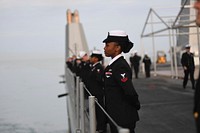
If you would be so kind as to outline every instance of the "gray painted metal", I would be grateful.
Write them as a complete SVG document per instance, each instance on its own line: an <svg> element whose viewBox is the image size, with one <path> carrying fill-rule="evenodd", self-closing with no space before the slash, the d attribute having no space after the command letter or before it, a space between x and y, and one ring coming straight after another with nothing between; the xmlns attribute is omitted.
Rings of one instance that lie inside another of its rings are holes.
<svg viewBox="0 0 200 133"><path fill-rule="evenodd" d="M82 51L86 51L84 52L89 53L89 50L85 36L82 25L81 23L70 23L72 24L67 24L66 29L66 57L72 57L70 56L74 55L78 56L79 52Z"/></svg>

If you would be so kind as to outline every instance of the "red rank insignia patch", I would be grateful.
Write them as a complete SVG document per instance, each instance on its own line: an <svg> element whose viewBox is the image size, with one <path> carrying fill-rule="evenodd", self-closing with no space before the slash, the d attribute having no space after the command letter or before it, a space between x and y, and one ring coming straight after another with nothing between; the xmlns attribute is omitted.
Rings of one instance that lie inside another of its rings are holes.
<svg viewBox="0 0 200 133"><path fill-rule="evenodd" d="M109 78L112 74L112 72L105 72L106 77Z"/></svg>
<svg viewBox="0 0 200 133"><path fill-rule="evenodd" d="M125 73L120 75L122 76L121 80L122 82L126 82L128 79L128 77L125 77Z"/></svg>

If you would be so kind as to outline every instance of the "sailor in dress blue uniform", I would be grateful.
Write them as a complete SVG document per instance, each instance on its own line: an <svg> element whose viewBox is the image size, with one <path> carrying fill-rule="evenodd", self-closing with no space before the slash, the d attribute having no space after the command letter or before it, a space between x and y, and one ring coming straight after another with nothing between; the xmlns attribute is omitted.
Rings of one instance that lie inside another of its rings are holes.
<svg viewBox="0 0 200 133"><path fill-rule="evenodd" d="M184 74L183 87L185 89L188 81L188 77L190 74L190 78L192 85L192 89L195 89L195 84L194 75L195 67L194 58L194 54L190 52L190 45L186 45L185 48L186 52L183 53L181 58L181 62L184 70Z"/></svg>
<svg viewBox="0 0 200 133"><path fill-rule="evenodd" d="M104 50L105 56L109 57L113 58L112 59L109 64L105 69L104 74L104 78L105 100L105 106L106 110L108 113L114 120L118 125L124 128L128 128L130 131L130 133L134 133L134 128L135 130L136 123L139 119L138 111L140 108L140 103L138 99L138 95L133 85L132 80L132 71L129 65L122 55L121 53L124 52L124 53L128 53L133 46L133 43L128 39L128 35L123 31L117 30L113 31L109 31L107 38L103 41L105 44ZM111 129L111 133L118 133L118 131L116 127L109 121L109 124Z"/></svg>
<svg viewBox="0 0 200 133"><path fill-rule="evenodd" d="M91 70L88 75L89 75L88 80L88 88L90 92L97 100L100 105L104 108L104 91L102 78L103 76L104 69L101 63L103 57L100 51L98 50L94 50L91 55L90 57L91 69ZM106 117L104 113L98 105L96 103L96 115L97 125L96 129L98 132L99 133L105 133L106 131Z"/></svg>

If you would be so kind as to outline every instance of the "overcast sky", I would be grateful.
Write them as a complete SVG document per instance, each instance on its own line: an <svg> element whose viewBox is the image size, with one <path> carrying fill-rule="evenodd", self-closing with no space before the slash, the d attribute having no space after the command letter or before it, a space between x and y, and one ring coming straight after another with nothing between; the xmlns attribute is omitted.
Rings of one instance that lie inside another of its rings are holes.
<svg viewBox="0 0 200 133"><path fill-rule="evenodd" d="M148 12L151 7L155 8L160 7L176 7L177 11L181 1L179 0L122 0L118 1L114 0L0 0L0 60L3 60L19 58L51 58L64 57L65 39L66 11L68 8L73 12L76 8L79 12L80 22L82 23L89 48L92 49L95 47L103 51L103 47L102 40L107 36L107 32L111 30L120 29L126 31L131 41L135 43L134 50L140 50L140 37ZM158 8L160 12L168 12L169 11ZM174 15L178 12L173 11Z"/></svg>

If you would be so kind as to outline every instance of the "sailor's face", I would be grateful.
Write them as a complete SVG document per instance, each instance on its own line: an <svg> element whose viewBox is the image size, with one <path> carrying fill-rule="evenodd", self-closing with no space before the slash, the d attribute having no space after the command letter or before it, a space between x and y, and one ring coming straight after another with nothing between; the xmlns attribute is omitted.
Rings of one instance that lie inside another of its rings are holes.
<svg viewBox="0 0 200 133"><path fill-rule="evenodd" d="M186 52L190 52L190 48L186 48Z"/></svg>
<svg viewBox="0 0 200 133"><path fill-rule="evenodd" d="M82 61L88 61L89 59L88 55L87 54L82 57Z"/></svg>
<svg viewBox="0 0 200 133"><path fill-rule="evenodd" d="M95 63L98 61L96 57L90 57L90 63L94 64ZM96 62L96 60L97 60L97 61Z"/></svg>
<svg viewBox="0 0 200 133"><path fill-rule="evenodd" d="M108 57L113 57L111 58L115 57L116 53L116 50L118 46L116 42L107 42L109 43L105 43L104 52L105 56Z"/></svg>
<svg viewBox="0 0 200 133"><path fill-rule="evenodd" d="M200 25L200 0L198 0L194 3L194 7L196 10L196 23L199 27Z"/></svg>

